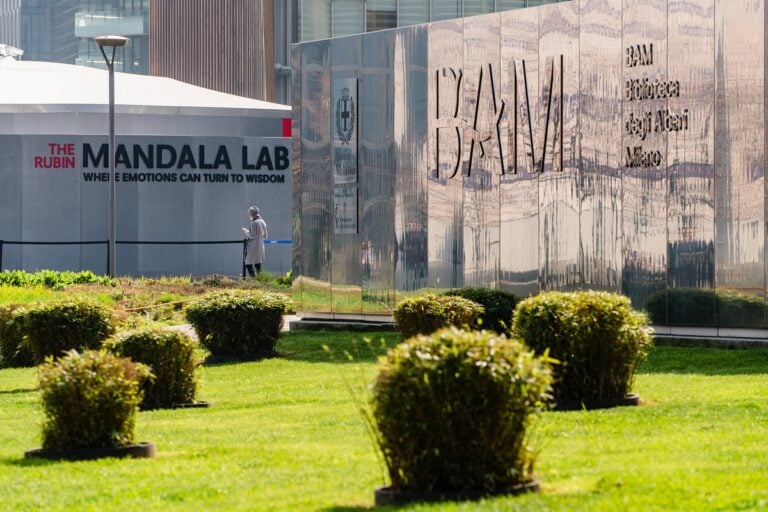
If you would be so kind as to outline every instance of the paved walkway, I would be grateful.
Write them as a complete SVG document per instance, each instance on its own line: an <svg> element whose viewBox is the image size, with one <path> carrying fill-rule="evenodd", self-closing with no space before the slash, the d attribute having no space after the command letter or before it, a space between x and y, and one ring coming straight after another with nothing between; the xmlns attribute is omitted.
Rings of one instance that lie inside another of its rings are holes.
<svg viewBox="0 0 768 512"><path fill-rule="evenodd" d="M192 325L188 324L182 324L180 325L170 326L166 329L173 331L181 332L188 335L193 339L197 340L198 338L197 334ZM296 315L284 315L283 320L283 324L282 331L285 332L289 331L290 322L299 320L300 317Z"/></svg>

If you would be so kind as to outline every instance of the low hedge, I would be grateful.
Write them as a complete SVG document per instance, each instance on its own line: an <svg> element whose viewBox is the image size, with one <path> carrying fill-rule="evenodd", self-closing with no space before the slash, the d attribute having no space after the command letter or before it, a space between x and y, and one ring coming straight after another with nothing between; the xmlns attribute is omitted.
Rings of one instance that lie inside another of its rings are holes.
<svg viewBox="0 0 768 512"><path fill-rule="evenodd" d="M720 326L754 328L765 327L768 316L768 304L762 297L746 294L735 290L717 289L671 288L651 294L643 305L653 325L675 325Z"/></svg>
<svg viewBox="0 0 768 512"><path fill-rule="evenodd" d="M451 492L470 491L501 492L533 480L534 454L527 446L527 433L533 415L545 409L550 396L551 371L547 360L537 357L521 343L487 331L469 331L447 328L428 336L419 335L395 347L382 360L373 387L370 420L393 487L400 490L423 492Z"/></svg>
<svg viewBox="0 0 768 512"><path fill-rule="evenodd" d="M146 329L141 331L121 335L107 344L108 348L117 355L130 358L134 362L142 363L149 366L155 378L145 380L142 386L143 399L140 406L145 409L171 408L195 402L198 385L196 372L197 366L195 354L196 344L183 333L153 329Z"/></svg>
<svg viewBox="0 0 768 512"><path fill-rule="evenodd" d="M517 306L513 321L513 332L539 354L547 353L561 364L555 366L555 380L554 394L556 400L588 402L598 400L621 399L630 393L636 369L651 343L646 316L631 309L629 298L620 295L603 292L585 291L576 293L548 292L523 300Z"/></svg>
<svg viewBox="0 0 768 512"><path fill-rule="evenodd" d="M112 332L110 311L102 305L82 300L71 300L73 301L34 305L26 310L23 320L23 332L36 363L40 364L49 356L57 357L70 350L98 349Z"/></svg>
<svg viewBox="0 0 768 512"><path fill-rule="evenodd" d="M209 350L212 355L242 359L256 359L273 355L279 338L283 322L282 316L290 304L289 298L283 294L254 291L229 291L213 293L188 306L185 311L186 318L195 327L202 345Z"/></svg>
<svg viewBox="0 0 768 512"><path fill-rule="evenodd" d="M430 334L442 328L452 326L461 327L465 326L474 327L484 312L484 307L474 302L454 295L444 295L427 294L404 299L396 305L393 315L396 324L396 328L403 340L419 334Z"/></svg>
<svg viewBox="0 0 768 512"><path fill-rule="evenodd" d="M145 366L103 351L86 351L81 354L76 351L71 351L57 360L49 359L40 367L39 378L45 417L43 427L43 450L68 450L86 448L114 448L133 444L135 419L137 407L141 400L141 383L151 375L149 369Z"/></svg>
<svg viewBox="0 0 768 512"><path fill-rule="evenodd" d="M5 367L27 367L34 366L34 358L23 338L24 334L22 326L24 309L18 305L8 305L4 306L0 306L0 366Z"/></svg>
<svg viewBox="0 0 768 512"><path fill-rule="evenodd" d="M480 319L482 328L494 331L498 333L508 333L510 329L514 310L519 301L518 297L511 293L502 290L486 288L461 288L457 289L450 289L442 295L458 296L472 301L483 306L484 312Z"/></svg>
<svg viewBox="0 0 768 512"><path fill-rule="evenodd" d="M107 276L98 276L91 271L82 271L78 272L66 271L41 270L33 273L22 270L5 270L0 273L0 285L20 287L37 286L45 286L51 288L58 288L69 285L74 284L94 283L104 285L110 285L114 283L111 278Z"/></svg>

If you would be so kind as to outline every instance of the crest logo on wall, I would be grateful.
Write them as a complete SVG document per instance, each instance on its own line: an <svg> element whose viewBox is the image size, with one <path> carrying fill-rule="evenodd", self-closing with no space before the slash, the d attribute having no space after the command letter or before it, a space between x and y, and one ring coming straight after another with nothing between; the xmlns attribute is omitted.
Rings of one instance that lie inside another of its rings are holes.
<svg viewBox="0 0 768 512"><path fill-rule="evenodd" d="M355 104L354 100L350 94L349 88L344 87L341 92L341 96L336 103L336 130L340 143L348 146L354 133L355 123Z"/></svg>

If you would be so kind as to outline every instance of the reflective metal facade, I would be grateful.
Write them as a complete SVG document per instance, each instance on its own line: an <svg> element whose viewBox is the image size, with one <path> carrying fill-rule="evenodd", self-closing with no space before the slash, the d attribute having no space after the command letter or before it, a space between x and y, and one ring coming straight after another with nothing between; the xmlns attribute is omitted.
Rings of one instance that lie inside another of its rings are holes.
<svg viewBox="0 0 768 512"><path fill-rule="evenodd" d="M458 19L378 33L301 44L294 47L295 107L296 266L305 293L302 310L330 313L388 313L402 295L424 288L489 286L527 295L543 290L598 289L625 293L638 308L660 291L669 322L703 325L767 327L764 313L737 319L720 314L714 298L692 301L662 294L667 289L722 290L765 298L768 263L765 256L767 202L765 182L766 112L765 0L576 0L539 7ZM356 233L334 234L331 156L333 136L331 88L338 79L358 79L358 223Z"/></svg>

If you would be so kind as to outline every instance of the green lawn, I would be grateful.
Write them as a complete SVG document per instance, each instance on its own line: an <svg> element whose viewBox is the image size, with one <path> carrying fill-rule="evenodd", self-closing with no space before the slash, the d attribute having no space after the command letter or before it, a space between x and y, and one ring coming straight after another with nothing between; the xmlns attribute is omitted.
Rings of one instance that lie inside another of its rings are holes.
<svg viewBox="0 0 768 512"><path fill-rule="evenodd" d="M147 460L108 460L72 463L23 460L23 450L39 447L40 412L34 370L0 370L0 510L144 510L318 510L353 511L372 507L372 490L383 483L383 472L355 406L354 397L374 374L373 354L381 349L358 345L352 362L342 351L361 336L348 334L289 333L279 344L286 357L256 363L226 364L204 367L201 398L214 403L210 409L140 412L137 438L156 442L159 457ZM538 473L542 482L542 493L514 498L500 498L473 503L414 506L406 510L742 510L768 507L768 351L725 351L710 349L656 348L641 369L636 386L645 402L642 407L590 412L549 412L538 422L533 439L539 454ZM394 335L373 335L392 344ZM331 346L330 355L321 345Z"/></svg>

